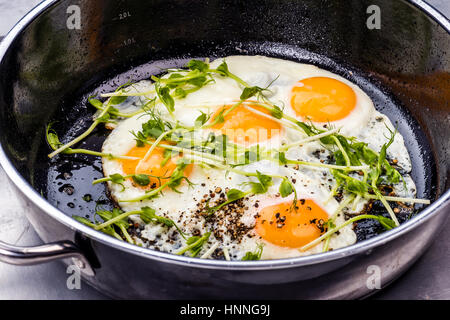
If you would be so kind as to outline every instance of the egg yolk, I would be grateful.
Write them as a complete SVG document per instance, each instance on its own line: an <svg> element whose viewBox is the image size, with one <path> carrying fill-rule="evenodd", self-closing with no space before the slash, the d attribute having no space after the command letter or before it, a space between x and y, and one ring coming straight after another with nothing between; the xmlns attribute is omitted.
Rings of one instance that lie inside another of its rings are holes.
<svg viewBox="0 0 450 320"><path fill-rule="evenodd" d="M285 202L278 204L265 207L259 212L256 223L255 230L263 239L278 246L292 248L297 248L305 245L317 238L322 234L321 225L328 220L328 214L311 199L297 201L296 205L297 209L292 208L292 202Z"/></svg>
<svg viewBox="0 0 450 320"><path fill-rule="evenodd" d="M330 122L340 120L348 116L354 110L356 103L356 95L352 88L346 84L336 79L324 77L312 77L300 81L291 89L291 105L297 115L305 119L317 122Z"/></svg>
<svg viewBox="0 0 450 320"><path fill-rule="evenodd" d="M224 106L216 111L211 118L211 122L214 122L218 116L223 115L225 121L214 124L211 129L220 131L223 134L236 143L244 145L252 145L270 139L279 133L281 129L280 123L265 116L253 111L253 108L262 113L269 114L271 113L262 107L252 105L252 109L242 104L227 113L227 111L233 106Z"/></svg>
<svg viewBox="0 0 450 320"><path fill-rule="evenodd" d="M145 161L142 161L150 148L150 144L143 147L136 147L136 146L129 150L126 156L139 158L139 160L132 160L124 159L120 160L123 172L125 175L140 174L144 174L155 177L150 177L150 184L144 188L152 188L159 187L162 183L166 182L177 167L176 163L179 158L178 156L174 156L170 153L167 159L165 155L165 149L163 148L156 147ZM189 176L192 169L192 165L188 165L184 171L184 176ZM161 177L161 179L155 178L157 177Z"/></svg>

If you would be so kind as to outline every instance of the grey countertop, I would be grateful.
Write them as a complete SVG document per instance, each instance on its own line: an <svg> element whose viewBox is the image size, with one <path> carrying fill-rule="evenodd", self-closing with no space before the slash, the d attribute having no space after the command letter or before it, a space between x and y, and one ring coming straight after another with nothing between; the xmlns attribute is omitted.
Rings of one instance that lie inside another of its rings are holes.
<svg viewBox="0 0 450 320"><path fill-rule="evenodd" d="M373 296L374 299L450 299L450 242L450 219L446 226L434 243L412 268L404 275L388 287ZM0 263L0 299L106 299L103 295L83 283L80 289L70 290L67 286L67 280L69 276L62 264L56 262L38 266L20 267ZM0 213L0 239L9 243L19 245L32 245L42 243L23 214L28 209L21 206L16 198L8 180L0 166L0 201L3 207ZM13 2L6 0L0 0L0 37L5 35L12 26L30 9L41 1L35 0L17 0ZM446 15L450 17L450 0L428 0L431 4Z"/></svg>

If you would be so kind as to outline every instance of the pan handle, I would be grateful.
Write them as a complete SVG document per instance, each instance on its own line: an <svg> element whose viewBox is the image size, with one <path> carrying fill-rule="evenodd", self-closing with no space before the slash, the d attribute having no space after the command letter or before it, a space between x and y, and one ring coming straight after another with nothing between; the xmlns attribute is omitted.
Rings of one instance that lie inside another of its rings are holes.
<svg viewBox="0 0 450 320"><path fill-rule="evenodd" d="M14 246L0 241L0 261L11 264L18 265L34 265L53 261L61 259L72 258L74 264L78 266L83 273L88 276L93 276L96 274L88 261L79 248L73 242L65 240L67 241L60 241L37 246L28 247Z"/></svg>

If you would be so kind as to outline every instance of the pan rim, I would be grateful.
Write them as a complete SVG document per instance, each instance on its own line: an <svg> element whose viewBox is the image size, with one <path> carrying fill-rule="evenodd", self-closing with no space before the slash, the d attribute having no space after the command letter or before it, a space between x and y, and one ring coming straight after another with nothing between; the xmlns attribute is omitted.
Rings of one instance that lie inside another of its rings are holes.
<svg viewBox="0 0 450 320"><path fill-rule="evenodd" d="M146 258L162 262L199 268L226 270L252 270L281 269L312 265L350 257L359 254L366 253L377 247L385 244L416 228L438 214L444 214L439 210L450 202L450 189L416 216L395 229L386 232L376 237L345 247L324 253L300 257L274 260L248 261L229 261L202 259L180 256L169 253L147 249L116 239L80 223L68 216L48 202L22 177L8 158L0 143L0 163L9 179L22 194L49 216L73 230L80 232L101 243L119 250ZM18 34L24 29L38 16L43 12L61 0L45 0L36 6L15 25L0 44L0 62ZM432 6L421 0L403 0L408 4L413 5L435 21L450 34L450 21Z"/></svg>

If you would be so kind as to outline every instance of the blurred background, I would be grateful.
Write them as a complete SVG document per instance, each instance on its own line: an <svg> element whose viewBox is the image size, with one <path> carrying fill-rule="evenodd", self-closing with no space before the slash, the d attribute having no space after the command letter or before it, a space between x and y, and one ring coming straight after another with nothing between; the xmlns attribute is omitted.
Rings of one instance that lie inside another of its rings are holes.
<svg viewBox="0 0 450 320"><path fill-rule="evenodd" d="M22 267L12 266L0 263L0 299L106 299L102 295L83 283L80 289L71 290L67 288L66 282L69 275L61 263L54 262L45 265ZM387 288L375 294L371 299L450 299L450 277L448 273L450 266L450 221L448 221L447 226L425 255L403 276ZM20 206L16 199L3 171L0 166L0 202L2 206L0 213L0 240L17 245L35 245L41 243L23 213L28 209ZM5 36L18 20L41 1L35 0L0 0L0 39ZM425 0L448 17L450 17L450 0Z"/></svg>

